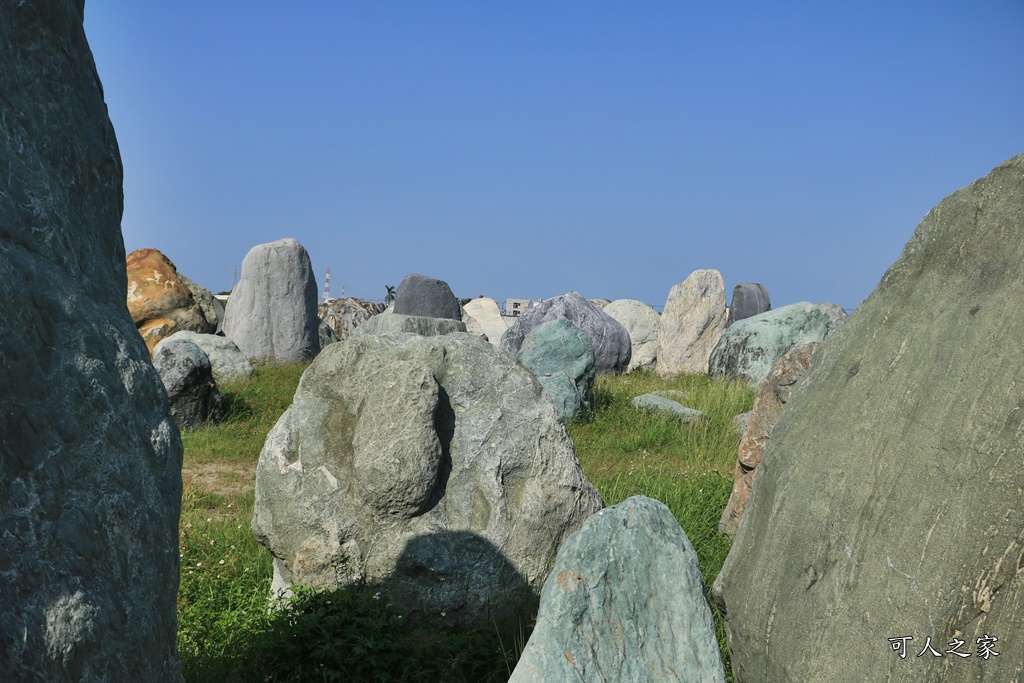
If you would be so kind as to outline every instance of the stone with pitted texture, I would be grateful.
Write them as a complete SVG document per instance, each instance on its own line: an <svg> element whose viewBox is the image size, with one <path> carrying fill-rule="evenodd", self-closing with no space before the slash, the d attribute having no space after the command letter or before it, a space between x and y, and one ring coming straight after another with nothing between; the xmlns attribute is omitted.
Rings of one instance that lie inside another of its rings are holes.
<svg viewBox="0 0 1024 683"><path fill-rule="evenodd" d="M326 348L303 374L293 402L268 436L257 467L253 532L275 557L274 592L286 591L293 582L331 588L358 583L378 583L398 608L410 615L446 612L446 623L455 626L491 624L489 619L518 606L525 595L538 593L562 540L603 504L599 492L585 479L568 435L535 377L514 357L467 333L428 337L406 334L360 336Z"/></svg>
<svg viewBox="0 0 1024 683"><path fill-rule="evenodd" d="M169 416L166 395L126 304L126 258L120 228L122 205L122 166L95 65L83 31L81 1L0 2L0 262L0 388L0 659L0 679L7 681L182 681L176 641L176 599L179 577L178 524L180 510L182 450L178 431Z"/></svg>
<svg viewBox="0 0 1024 683"><path fill-rule="evenodd" d="M545 683L567 681L599 681L614 683L698 681L704 683L724 683L725 675L710 609L706 599L696 553L683 530L663 502L636 495L590 517L559 549L555 565L543 588L536 626L508 683Z"/></svg>
<svg viewBox="0 0 1024 683"><path fill-rule="evenodd" d="M1024 318L1019 314L1024 288L1024 154L997 166L989 175L947 197L924 217L898 259L848 321L824 342L772 431L744 518L715 587L724 608L733 673L737 683L760 681L1020 681L1022 660L1015 636L1024 630L1024 513L1020 467L1024 454ZM907 637L902 655L889 641ZM979 656L987 642L999 656ZM864 643L864 647L834 647L840 643ZM926 638L941 656L928 652Z"/></svg>

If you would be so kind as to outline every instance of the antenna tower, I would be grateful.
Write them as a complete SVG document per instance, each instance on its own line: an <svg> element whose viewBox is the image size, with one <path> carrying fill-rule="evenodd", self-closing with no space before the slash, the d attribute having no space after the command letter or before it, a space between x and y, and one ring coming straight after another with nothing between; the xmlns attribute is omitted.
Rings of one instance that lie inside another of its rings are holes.
<svg viewBox="0 0 1024 683"><path fill-rule="evenodd" d="M329 286L330 288L330 269L328 268L326 272L324 288L323 293L323 302L327 302L330 297Z"/></svg>

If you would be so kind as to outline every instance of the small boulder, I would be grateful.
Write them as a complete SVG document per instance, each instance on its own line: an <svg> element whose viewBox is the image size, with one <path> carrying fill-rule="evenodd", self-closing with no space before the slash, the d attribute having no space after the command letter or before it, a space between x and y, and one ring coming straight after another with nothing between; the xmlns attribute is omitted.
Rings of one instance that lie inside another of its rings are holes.
<svg viewBox="0 0 1024 683"><path fill-rule="evenodd" d="M719 532L734 537L740 524L756 479L758 467L774 427L799 380L810 366L811 358L819 343L796 345L774 363L768 375L758 390L752 410L748 413L745 428L742 433L737 462L734 473L734 487L719 524Z"/></svg>
<svg viewBox="0 0 1024 683"><path fill-rule="evenodd" d="M629 299L620 299L612 302L603 308L603 311L617 321L626 329L631 341L631 359L626 369L630 371L641 369L654 369L656 365L660 316L654 309L640 301Z"/></svg>
<svg viewBox="0 0 1024 683"><path fill-rule="evenodd" d="M394 306L394 313L402 315L462 320L461 306L447 283L443 281L417 274L410 274L402 280L396 291Z"/></svg>
<svg viewBox="0 0 1024 683"><path fill-rule="evenodd" d="M709 359L726 326L726 302L724 281L719 271L711 269L694 271L685 281L672 287L660 319L656 369L659 376L668 377L682 373L697 374L707 373Z"/></svg>
<svg viewBox="0 0 1024 683"><path fill-rule="evenodd" d="M596 307L576 292L569 292L544 301L520 315L502 337L500 347L513 354L517 353L528 333L548 320L566 318L591 340L595 355L597 372L621 372L628 366L631 356L631 343L629 335L625 328L613 318Z"/></svg>
<svg viewBox="0 0 1024 683"><path fill-rule="evenodd" d="M240 279L233 290L226 310L223 328L226 336L236 343L246 357L281 362L307 361L320 351L317 309L317 288L308 253L295 239L288 238L254 246L243 260Z"/></svg>
<svg viewBox="0 0 1024 683"><path fill-rule="evenodd" d="M346 340L354 329L373 316L382 313L386 307L384 303L372 302L350 297L345 297L318 304L318 316L330 325L339 341Z"/></svg>
<svg viewBox="0 0 1024 683"><path fill-rule="evenodd" d="M209 358L199 346L182 338L164 340L159 352L154 355L153 364L162 380L168 395L171 416L180 429L194 428L212 422L224 421L224 411L219 390L213 376Z"/></svg>
<svg viewBox="0 0 1024 683"><path fill-rule="evenodd" d="M463 311L477 321L491 345L500 346L501 337L509 327L501 315L500 309L494 300L486 297L480 297L469 302L463 307Z"/></svg>
<svg viewBox="0 0 1024 683"><path fill-rule="evenodd" d="M591 407L593 387L596 375L593 347L588 337L580 332L571 322L564 318L550 320L535 328L527 335L517 355L518 359L533 372L551 399L560 418L565 423L588 419Z"/></svg>
<svg viewBox="0 0 1024 683"><path fill-rule="evenodd" d="M699 681L706 683L725 682L725 674L710 608L706 599L696 552L669 509L662 502L636 495L593 515L560 547L555 565L543 588L536 626L508 683L547 683L559 681L599 681L614 683Z"/></svg>
<svg viewBox="0 0 1024 683"><path fill-rule="evenodd" d="M708 418L704 412L684 406L676 401L654 394L644 394L634 398L631 403L636 409L659 411L677 417L682 423L689 423Z"/></svg>
<svg viewBox="0 0 1024 683"><path fill-rule="evenodd" d="M191 342L201 348L208 358L214 379L219 383L233 382L251 378L254 373L253 365L230 339L218 335L206 334L201 334L189 331L180 331L160 341L154 349L154 356L159 353L162 347L172 340L183 340Z"/></svg>
<svg viewBox="0 0 1024 683"><path fill-rule="evenodd" d="M739 321L727 329L713 353L709 365L710 376L745 380L750 386L759 387L767 376L773 364L789 350L797 345L823 341L835 327L828 316L813 304L803 302L790 305Z"/></svg>
<svg viewBox="0 0 1024 683"><path fill-rule="evenodd" d="M126 269L128 278L127 307L151 354L159 341L179 330L189 330L202 333L212 333L217 328L206 319L201 306L178 274L175 266L166 256L156 249L147 248L134 251L126 257Z"/></svg>
<svg viewBox="0 0 1024 683"><path fill-rule="evenodd" d="M736 321L751 317L769 311L771 307L770 300L766 289L761 283L746 283L735 286L731 303L728 309L727 326L731 325Z"/></svg>
<svg viewBox="0 0 1024 683"><path fill-rule="evenodd" d="M371 318L350 333L349 339L354 339L369 336L410 333L422 336L438 336L467 331L465 323L459 320L444 318L404 315L387 311Z"/></svg>

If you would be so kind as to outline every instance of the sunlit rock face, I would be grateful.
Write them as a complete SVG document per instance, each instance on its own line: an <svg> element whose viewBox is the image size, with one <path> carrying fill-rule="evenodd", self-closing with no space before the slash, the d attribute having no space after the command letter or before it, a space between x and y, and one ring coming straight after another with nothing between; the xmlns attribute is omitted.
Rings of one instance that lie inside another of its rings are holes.
<svg viewBox="0 0 1024 683"><path fill-rule="evenodd" d="M0 679L14 681L181 681L175 634L179 561L177 533L181 493L181 446L177 429L169 418L166 394L126 306L127 276L120 227L122 200L120 157L91 54L82 29L82 2L0 2L0 297L0 493Z"/></svg>

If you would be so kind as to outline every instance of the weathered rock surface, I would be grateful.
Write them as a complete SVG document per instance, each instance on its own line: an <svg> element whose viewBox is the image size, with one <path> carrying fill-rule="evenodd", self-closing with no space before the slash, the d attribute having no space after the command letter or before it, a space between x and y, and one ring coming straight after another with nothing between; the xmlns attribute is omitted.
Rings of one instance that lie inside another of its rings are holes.
<svg viewBox="0 0 1024 683"><path fill-rule="evenodd" d="M321 350L329 345L340 341L333 329L326 321L320 320L318 324L318 337Z"/></svg>
<svg viewBox="0 0 1024 683"><path fill-rule="evenodd" d="M257 468L254 533L275 556L275 591L286 589L293 582L329 587L361 582L380 583L393 602L412 615L421 609L446 613L446 622L456 626L486 621L489 608L496 613L511 609L527 592L538 593L562 540L603 505L599 492L584 478L568 435L534 376L516 358L467 333L430 337L408 335L363 336L326 348L303 374L292 405L269 434Z"/></svg>
<svg viewBox="0 0 1024 683"><path fill-rule="evenodd" d="M663 377L673 376L681 373L700 374L707 373L709 359L726 326L726 302L724 281L719 271L708 269L693 272L685 281L672 287L668 296L659 326L656 371Z"/></svg>
<svg viewBox="0 0 1024 683"><path fill-rule="evenodd" d="M308 254L301 244L290 237L254 246L243 260L240 280L232 291L223 326L224 334L238 345L243 354L250 358L281 362L309 360L319 352L319 320L317 314L317 289Z"/></svg>
<svg viewBox="0 0 1024 683"><path fill-rule="evenodd" d="M843 323L848 318L848 314L842 307L837 304L829 302L816 303L816 307L827 315L830 319L834 329Z"/></svg>
<svg viewBox="0 0 1024 683"><path fill-rule="evenodd" d="M597 308L602 310L607 307L607 305L611 303L611 300L605 299L588 299L589 302Z"/></svg>
<svg viewBox="0 0 1024 683"><path fill-rule="evenodd" d="M196 344L176 335L174 339L166 339L161 342L159 352L154 353L153 363L167 391L171 415L179 429L193 428L224 420L224 410L219 389L213 377L210 361L205 352Z"/></svg>
<svg viewBox="0 0 1024 683"><path fill-rule="evenodd" d="M925 216L898 259L854 315L816 351L812 365L774 427L744 519L717 584L726 606L732 668L737 681L1019 681L1022 665L1014 636L1024 630L1024 522L1020 467L1024 453L1024 316L1014 314L1024 297L1024 158L1021 154L998 167L986 177L949 196ZM999 637L993 648L1001 655L981 658L979 638ZM944 654L955 637L968 658ZM903 659L888 639L908 637ZM928 637L941 658L926 651ZM838 643L862 643L864 647L834 647Z"/></svg>
<svg viewBox="0 0 1024 683"><path fill-rule="evenodd" d="M510 683L570 681L605 681L609 683L676 681L725 682L725 675L710 609L706 601L696 551L664 503L636 495L589 518L561 547L554 567L543 589L537 624L510 679Z"/></svg>
<svg viewBox="0 0 1024 683"><path fill-rule="evenodd" d="M222 302L214 297L211 291L178 272L179 278L192 294L195 301L201 307L204 317L212 328L211 332L215 334L222 331L222 326L225 307Z"/></svg>
<svg viewBox="0 0 1024 683"><path fill-rule="evenodd" d="M656 367L658 336L660 324L660 316L654 309L637 300L623 299L614 301L604 307L603 311L617 321L626 329L631 341L631 358L626 371L641 369L652 369Z"/></svg>
<svg viewBox="0 0 1024 683"><path fill-rule="evenodd" d="M774 427L798 381L810 366L812 355L820 344L813 343L795 346L774 363L768 375L760 387L742 433L734 475L734 486L726 508L719 523L719 532L734 537L743 516L757 475L757 470Z"/></svg>
<svg viewBox="0 0 1024 683"><path fill-rule="evenodd" d="M162 340L156 346L153 351L154 357L159 354L163 346L173 340L182 340L190 342L199 347L206 355L211 366L213 378L219 383L230 382L248 379L252 377L254 373L253 365L230 339L218 335L202 334L189 331L180 331Z"/></svg>
<svg viewBox="0 0 1024 683"><path fill-rule="evenodd" d="M179 572L178 527L181 493L181 444L150 356L126 307L126 257L120 232L122 167L95 66L82 29L82 3L54 1L0 4L0 251L0 388L0 626L0 679L7 681L182 681L176 643L176 599Z"/></svg>
<svg viewBox="0 0 1024 683"><path fill-rule="evenodd" d="M767 312L771 309L770 299L766 289L761 283L746 283L738 285L734 288L732 299L728 309L727 327L737 321Z"/></svg>
<svg viewBox="0 0 1024 683"><path fill-rule="evenodd" d="M403 315L461 320L461 306L447 283L443 281L417 274L410 274L403 279L396 291L393 313Z"/></svg>
<svg viewBox="0 0 1024 683"><path fill-rule="evenodd" d="M161 339L179 330L188 330L204 333L213 333L217 327L207 320L200 305L178 274L175 266L166 256L156 249L138 249L126 257L126 269L128 278L127 297L128 309L150 352Z"/></svg>
<svg viewBox="0 0 1024 683"><path fill-rule="evenodd" d="M500 346L501 337L508 328L508 325L502 317L497 303L492 299L485 297L481 297L468 302L463 308L464 313L469 315L478 322L489 342L496 346Z"/></svg>
<svg viewBox="0 0 1024 683"><path fill-rule="evenodd" d="M535 375L552 401L559 417L565 423L588 420L590 413L596 370L593 347L588 337L582 333L567 319L560 318L545 322L528 333L517 355L518 359Z"/></svg>
<svg viewBox="0 0 1024 683"><path fill-rule="evenodd" d="M318 305L318 316L330 325L339 341L347 339L353 330L372 316L382 313L386 307L383 303L367 301L355 298L346 297L333 300L328 303L322 303Z"/></svg>
<svg viewBox="0 0 1024 683"><path fill-rule="evenodd" d="M621 372L628 366L631 356L631 342L628 332L621 324L586 300L578 292L571 292L543 301L517 318L504 334L499 347L513 354L517 353L525 337L531 330L549 320L565 317L592 341L598 372Z"/></svg>
<svg viewBox="0 0 1024 683"><path fill-rule="evenodd" d="M747 411L737 415L735 415L732 419L734 430L738 435L742 437L746 430L750 420L751 415L751 411Z"/></svg>
<svg viewBox="0 0 1024 683"><path fill-rule="evenodd" d="M349 338L353 339L368 336L409 333L424 336L439 336L459 332L466 332L466 325L461 321L448 318L443 318L403 315L386 311L381 314L371 318L350 333Z"/></svg>
<svg viewBox="0 0 1024 683"><path fill-rule="evenodd" d="M794 346L823 341L833 330L834 326L828 315L811 303L801 302L770 311L753 317L738 321L727 329L711 356L709 371L710 376L742 380L758 388L767 376L773 364Z"/></svg>
<svg viewBox="0 0 1024 683"><path fill-rule="evenodd" d="M462 314L462 321L466 327L467 333L475 335L487 340L488 340L486 333L480 323L463 309Z"/></svg>
<svg viewBox="0 0 1024 683"><path fill-rule="evenodd" d="M706 414L701 411L687 407L673 400L654 394L644 394L634 398L632 402L633 408L662 412L678 418L681 422L689 423L708 418Z"/></svg>

